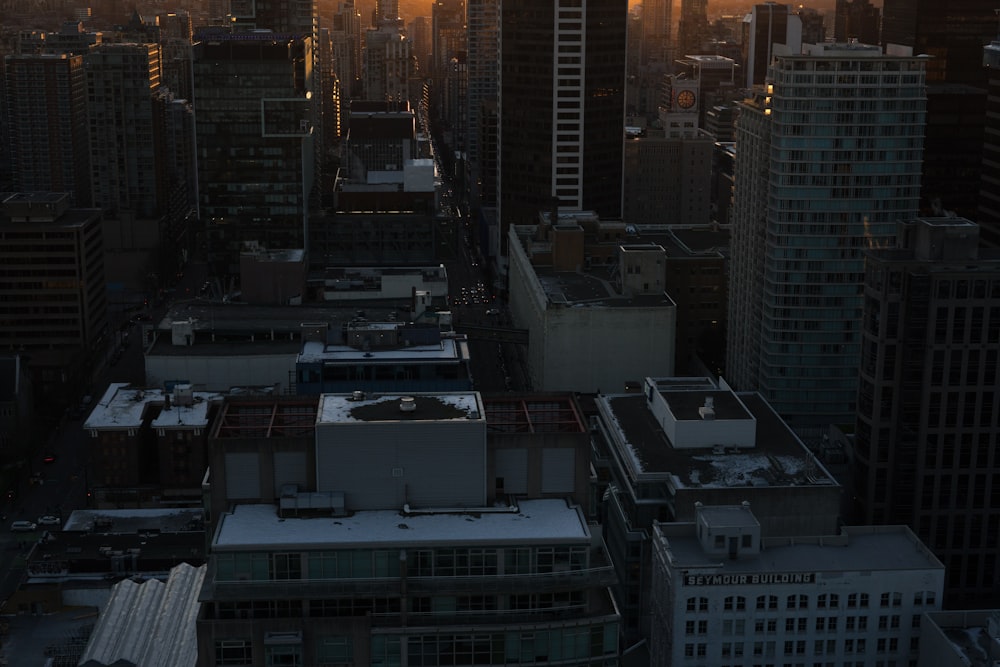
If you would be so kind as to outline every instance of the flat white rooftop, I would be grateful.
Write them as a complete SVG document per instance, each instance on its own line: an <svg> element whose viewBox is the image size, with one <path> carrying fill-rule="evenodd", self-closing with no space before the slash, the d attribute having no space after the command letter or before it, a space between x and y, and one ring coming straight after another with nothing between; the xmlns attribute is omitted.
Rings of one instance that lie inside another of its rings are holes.
<svg viewBox="0 0 1000 667"><path fill-rule="evenodd" d="M483 544L513 543L519 545L569 543L589 543L591 537L585 518L579 510L560 499L523 501L511 512L484 507L480 512L473 510L457 510L450 512L408 514L390 510L356 512L352 517L280 518L273 504L237 505L232 513L222 515L212 548L217 551L230 550L266 549L285 546L341 549L395 545L464 546Z"/></svg>
<svg viewBox="0 0 1000 667"><path fill-rule="evenodd" d="M479 395L474 392L443 392L439 393L385 394L365 394L364 398L355 399L351 394L324 394L320 398L316 425L331 424L400 421L424 421L483 420L485 413ZM404 398L412 399L413 411L405 412L399 408Z"/></svg>
<svg viewBox="0 0 1000 667"><path fill-rule="evenodd" d="M860 526L843 528L846 538L839 536L808 538L765 538L759 555L732 560L720 560L718 556L705 553L692 528L688 536L666 536L676 569L711 567L720 573L730 574L785 572L832 572L849 571L870 572L907 570L944 569L942 564L906 526Z"/></svg>
<svg viewBox="0 0 1000 667"><path fill-rule="evenodd" d="M142 426L144 413L148 404L165 405L167 395L174 396L159 389L143 389L133 388L127 383L112 383L101 398L95 405L84 424L84 429L102 429L137 428ZM193 392L193 405L179 406L173 404L169 410L164 409L152 422L153 428L188 427L205 427L208 422L208 411L211 401L221 399L221 394L205 392Z"/></svg>
<svg viewBox="0 0 1000 667"><path fill-rule="evenodd" d="M350 363L364 363L368 364L389 361L397 362L402 360L415 361L443 361L460 359L459 346L460 341L450 338L442 338L439 344L416 345L394 348L373 348L369 350L363 350L342 344L328 344L318 341L309 341L303 344L302 350L297 359L301 363L331 362ZM396 324L388 324L386 328L395 328Z"/></svg>

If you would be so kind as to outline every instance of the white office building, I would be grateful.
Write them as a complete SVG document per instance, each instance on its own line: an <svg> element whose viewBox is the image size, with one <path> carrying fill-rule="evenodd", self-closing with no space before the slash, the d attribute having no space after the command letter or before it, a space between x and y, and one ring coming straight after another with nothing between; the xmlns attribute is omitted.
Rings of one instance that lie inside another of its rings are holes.
<svg viewBox="0 0 1000 667"><path fill-rule="evenodd" d="M732 667L750 665L885 667L916 664L922 614L940 610L944 580L944 566L906 526L843 527L839 535L772 538L764 536L748 502L733 506L699 506L695 522L653 524L652 623L658 630L650 639L651 666L657 667L699 666Z"/></svg>

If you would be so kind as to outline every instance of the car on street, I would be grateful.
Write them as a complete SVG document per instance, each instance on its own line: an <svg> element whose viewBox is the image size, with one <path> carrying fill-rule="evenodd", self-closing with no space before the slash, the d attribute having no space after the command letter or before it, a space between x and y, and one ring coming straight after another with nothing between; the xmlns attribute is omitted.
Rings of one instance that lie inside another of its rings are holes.
<svg viewBox="0 0 1000 667"><path fill-rule="evenodd" d="M48 453L43 456L43 463L47 464L51 464L55 462L56 456L52 453Z"/></svg>
<svg viewBox="0 0 1000 667"><path fill-rule="evenodd" d="M10 530L13 532L34 532L37 528L36 523L24 520L20 520L12 522Z"/></svg>
<svg viewBox="0 0 1000 667"><path fill-rule="evenodd" d="M486 310L486 314L490 316L496 316L500 315L502 311L500 309L496 308L491 308Z"/></svg>
<svg viewBox="0 0 1000 667"><path fill-rule="evenodd" d="M45 515L38 518L37 523L38 525L47 526L57 526L61 524L61 518L53 515Z"/></svg>

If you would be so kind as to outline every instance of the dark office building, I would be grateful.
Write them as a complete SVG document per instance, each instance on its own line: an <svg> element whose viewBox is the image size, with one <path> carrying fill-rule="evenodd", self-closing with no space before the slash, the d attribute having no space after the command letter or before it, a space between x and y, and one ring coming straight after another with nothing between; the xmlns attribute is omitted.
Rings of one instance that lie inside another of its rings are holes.
<svg viewBox="0 0 1000 667"><path fill-rule="evenodd" d="M271 249L303 247L314 169L311 103L311 39L276 33L224 33L203 36L194 48L194 83L200 216L205 223L209 244L209 260L218 274L237 274L238 253L243 243L254 242Z"/></svg>
<svg viewBox="0 0 1000 667"><path fill-rule="evenodd" d="M837 0L835 9L834 42L845 43L852 39L856 39L860 42L866 44L878 44L881 17L879 8L872 5L870 0Z"/></svg>
<svg viewBox="0 0 1000 667"><path fill-rule="evenodd" d="M884 0L881 43L888 53L892 45L912 47L914 56L925 54L934 56L926 66L928 84L944 81L951 83L962 83L982 86L986 80L983 71L983 49L997 34L996 1L990 0Z"/></svg>
<svg viewBox="0 0 1000 667"><path fill-rule="evenodd" d="M947 569L946 595L965 606L996 605L1000 597L996 543L1000 526L1000 462L994 454L1000 444L1000 410L997 373L1000 350L1000 253L978 249L979 226L962 218L923 218L899 224L896 247L868 251L865 274L861 364L855 437L854 474L855 520L867 524L908 524L945 564Z"/></svg>
<svg viewBox="0 0 1000 667"><path fill-rule="evenodd" d="M623 0L595 0L582 9L579 0L558 0L553 3L539 3L534 0L514 0L503 3L501 10L499 203L502 225L536 222L539 210L550 210L556 197L560 207L570 210L592 210L607 220L621 217L627 1ZM552 53L558 53L558 62L553 62Z"/></svg>

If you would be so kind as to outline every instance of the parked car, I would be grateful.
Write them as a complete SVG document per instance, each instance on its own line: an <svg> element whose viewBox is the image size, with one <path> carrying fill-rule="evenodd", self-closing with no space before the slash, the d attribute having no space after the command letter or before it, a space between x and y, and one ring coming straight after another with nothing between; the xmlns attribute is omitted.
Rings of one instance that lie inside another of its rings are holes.
<svg viewBox="0 0 1000 667"><path fill-rule="evenodd" d="M37 523L38 525L47 526L55 526L60 525L61 521L59 517L52 515L45 515L38 518Z"/></svg>
<svg viewBox="0 0 1000 667"><path fill-rule="evenodd" d="M43 463L47 464L51 464L55 462L56 458L55 453L46 453L43 457Z"/></svg>
<svg viewBox="0 0 1000 667"><path fill-rule="evenodd" d="M36 523L24 520L20 520L12 522L10 530L13 532L34 532L37 528Z"/></svg>

